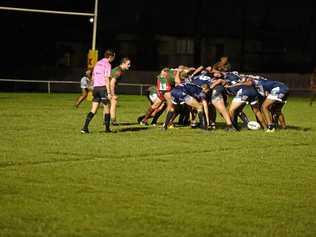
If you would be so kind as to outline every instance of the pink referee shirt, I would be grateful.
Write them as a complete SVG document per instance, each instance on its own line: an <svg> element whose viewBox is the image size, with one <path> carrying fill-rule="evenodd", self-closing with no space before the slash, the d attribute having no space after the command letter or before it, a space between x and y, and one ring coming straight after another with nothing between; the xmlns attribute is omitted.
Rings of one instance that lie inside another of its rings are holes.
<svg viewBox="0 0 316 237"><path fill-rule="evenodd" d="M105 77L110 77L111 71L111 65L108 60L109 59L104 58L103 59L97 62L93 70L93 75L92 73L93 79L93 87L105 86Z"/></svg>

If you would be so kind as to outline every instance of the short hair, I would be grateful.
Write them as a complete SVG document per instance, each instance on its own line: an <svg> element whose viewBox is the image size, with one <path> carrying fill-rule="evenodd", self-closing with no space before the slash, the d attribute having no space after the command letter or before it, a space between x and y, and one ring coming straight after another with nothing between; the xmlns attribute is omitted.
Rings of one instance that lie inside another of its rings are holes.
<svg viewBox="0 0 316 237"><path fill-rule="evenodd" d="M113 50L109 49L105 51L104 56L105 58L114 57L115 56L115 52Z"/></svg>
<svg viewBox="0 0 316 237"><path fill-rule="evenodd" d="M209 90L210 89L210 85L207 83L203 83L201 86L202 89L206 89Z"/></svg>
<svg viewBox="0 0 316 237"><path fill-rule="evenodd" d="M180 79L184 79L188 77L188 72L184 71L181 71L179 74Z"/></svg>
<svg viewBox="0 0 316 237"><path fill-rule="evenodd" d="M127 57L123 57L120 62L122 64L128 61L129 61L131 60Z"/></svg>

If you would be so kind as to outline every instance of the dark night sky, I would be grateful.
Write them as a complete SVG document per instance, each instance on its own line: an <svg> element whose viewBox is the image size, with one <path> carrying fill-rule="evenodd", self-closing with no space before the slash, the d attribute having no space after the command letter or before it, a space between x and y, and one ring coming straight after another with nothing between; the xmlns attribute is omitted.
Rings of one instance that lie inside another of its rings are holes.
<svg viewBox="0 0 316 237"><path fill-rule="evenodd" d="M265 36L266 31L270 34L277 33L281 41L286 41L287 47L299 47L310 39L311 32L315 34L316 23L315 16L315 8L305 5L309 1L301 0L299 5L271 5L266 1L239 1L229 0L217 2L204 0L190 0L182 1L174 0L149 1L99 0L99 10L97 44L97 48L115 47L114 36L120 33L126 33L165 34L182 36L221 36L235 38L241 38L242 22L246 23L244 28L248 38L255 38ZM1 71L10 71L37 63L53 64L56 59L55 45L55 41L71 41L84 43L87 48L91 48L92 32L92 24L88 22L89 17L56 15L35 13L28 13L0 10L0 18L2 31L0 48L3 56L1 66ZM43 9L61 11L94 12L94 0L2 0L0 6ZM243 10L246 17L242 17Z"/></svg>
<svg viewBox="0 0 316 237"><path fill-rule="evenodd" d="M250 30L260 27L268 27L273 30L295 31L310 25L316 8L308 7L304 2L305 0L300 1L301 5L281 7L276 6L272 7L267 1L251 1L247 2L230 0L216 2L204 0L188 0L184 1L174 0L163 0L155 2L142 0L137 1L115 0L99 0L99 30L105 29L115 32L129 31L135 32L141 23L142 19L146 18L146 24L151 26L150 31L173 34L195 34L197 30L206 34L225 34L235 36L239 36L242 22L241 15L241 8L245 6L247 26ZM0 15L5 28L9 28L30 23L35 27L42 23L47 23L51 26L49 30L58 33L64 29L68 31L67 27L88 31L91 30L86 17L76 16L66 16L35 13L9 12L2 10ZM43 9L66 11L93 12L94 6L94 0L47 0L43 1L33 0L2 0L0 6ZM200 15L199 19L195 18L195 14Z"/></svg>

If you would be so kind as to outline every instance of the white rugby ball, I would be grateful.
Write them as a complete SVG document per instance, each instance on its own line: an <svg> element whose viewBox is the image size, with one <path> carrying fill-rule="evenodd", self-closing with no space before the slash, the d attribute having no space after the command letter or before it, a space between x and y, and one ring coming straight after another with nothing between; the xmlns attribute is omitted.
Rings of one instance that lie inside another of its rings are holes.
<svg viewBox="0 0 316 237"><path fill-rule="evenodd" d="M254 121L249 121L247 125L248 129L253 130L257 130L261 128L260 124L258 122Z"/></svg>

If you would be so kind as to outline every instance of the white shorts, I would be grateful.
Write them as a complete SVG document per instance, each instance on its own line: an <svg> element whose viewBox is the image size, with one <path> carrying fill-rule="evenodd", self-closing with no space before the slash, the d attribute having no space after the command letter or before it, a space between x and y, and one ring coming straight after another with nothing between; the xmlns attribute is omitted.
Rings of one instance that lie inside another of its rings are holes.
<svg viewBox="0 0 316 237"><path fill-rule="evenodd" d="M232 101L233 104L234 102L237 103L243 103L241 104L246 103L248 102L244 100L243 101L242 97L234 97Z"/></svg>
<svg viewBox="0 0 316 237"><path fill-rule="evenodd" d="M156 93L154 94L150 94L149 97L152 103L154 103L158 97Z"/></svg>
<svg viewBox="0 0 316 237"><path fill-rule="evenodd" d="M84 77L81 79L80 86L82 89L88 89L89 87L89 82L87 78L85 77Z"/></svg>
<svg viewBox="0 0 316 237"><path fill-rule="evenodd" d="M270 93L269 95L268 93L267 99L269 99L275 101L283 102L283 98L285 95L283 91L283 94L280 90L280 87L276 87L272 89Z"/></svg>

